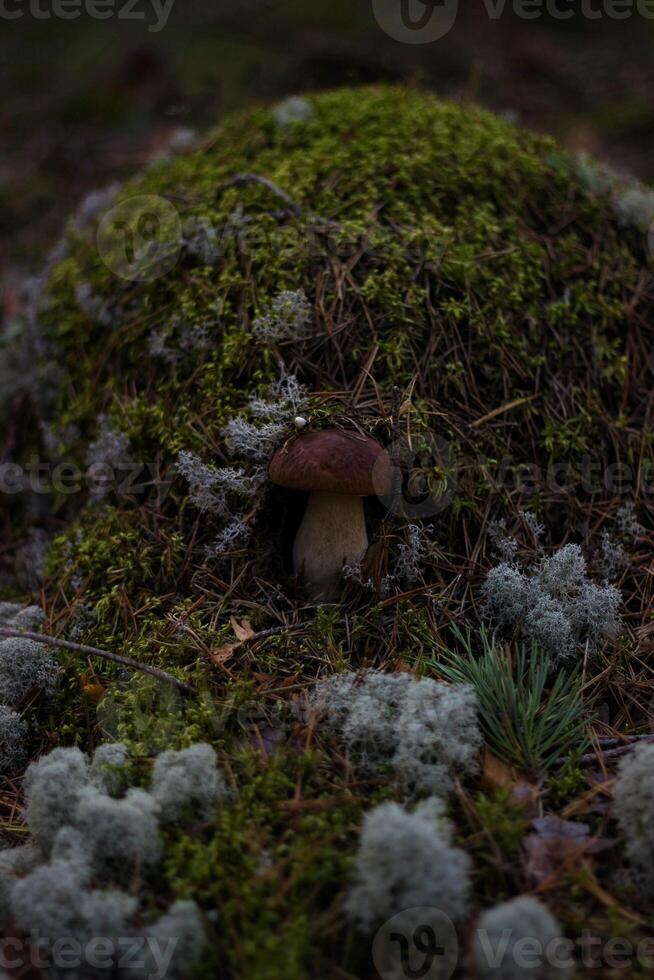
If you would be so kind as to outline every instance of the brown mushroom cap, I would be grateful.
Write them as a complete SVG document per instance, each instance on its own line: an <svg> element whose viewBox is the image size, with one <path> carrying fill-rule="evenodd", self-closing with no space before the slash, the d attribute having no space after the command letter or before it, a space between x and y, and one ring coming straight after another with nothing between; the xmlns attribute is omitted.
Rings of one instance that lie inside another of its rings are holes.
<svg viewBox="0 0 654 980"><path fill-rule="evenodd" d="M333 429L303 432L289 445L277 451L269 466L269 477L273 483L292 489L306 491L317 491L362 496L389 493L392 485L392 465L388 452L372 437L358 433Z"/></svg>

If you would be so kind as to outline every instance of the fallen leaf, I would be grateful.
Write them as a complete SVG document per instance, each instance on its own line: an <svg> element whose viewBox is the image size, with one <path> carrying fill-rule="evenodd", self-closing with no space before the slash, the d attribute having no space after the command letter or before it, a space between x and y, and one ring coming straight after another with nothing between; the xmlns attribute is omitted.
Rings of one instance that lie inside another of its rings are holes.
<svg viewBox="0 0 654 980"><path fill-rule="evenodd" d="M262 688L272 683L276 683L278 680L277 676L273 674L269 674L258 672L253 672L252 676Z"/></svg>
<svg viewBox="0 0 654 980"><path fill-rule="evenodd" d="M540 796L540 790L538 786L525 780L514 768L496 756L486 748L484 752L482 782L485 789L495 790L505 788L510 790L511 801L524 809L529 816L534 815L539 812Z"/></svg>
<svg viewBox="0 0 654 980"><path fill-rule="evenodd" d="M211 661L218 664L223 664L231 658L236 650L240 645L240 643L233 643L229 644L226 644L210 652L210 657Z"/></svg>
<svg viewBox="0 0 654 980"><path fill-rule="evenodd" d="M246 641L252 638L256 635L249 620L243 619L240 624L234 617L230 617L230 623L238 642L225 644L210 653L210 659L217 664L223 664L232 657L235 651Z"/></svg>
<svg viewBox="0 0 654 980"><path fill-rule="evenodd" d="M237 638L241 643L251 639L256 635L249 620L245 619L244 618L240 624L233 616L230 620L231 625Z"/></svg>
<svg viewBox="0 0 654 980"><path fill-rule="evenodd" d="M494 790L507 787L513 787L517 780L517 776L516 772L512 767L496 756L486 747L484 751L483 763L482 784L484 788Z"/></svg>

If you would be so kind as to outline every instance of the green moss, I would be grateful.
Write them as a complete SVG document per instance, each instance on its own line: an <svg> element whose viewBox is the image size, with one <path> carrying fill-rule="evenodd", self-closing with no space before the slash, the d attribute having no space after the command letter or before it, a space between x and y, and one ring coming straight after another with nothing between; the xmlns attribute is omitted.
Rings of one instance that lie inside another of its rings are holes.
<svg viewBox="0 0 654 980"><path fill-rule="evenodd" d="M338 794L324 778L324 759L317 755L284 751L267 758L246 749L232 758L241 790L234 806L223 811L213 832L204 838L196 832L172 842L168 850L167 879L172 892L179 897L193 897L208 909L219 909L214 947L198 975L209 978L219 971L250 980L271 980L282 975L296 980L332 974L337 965L351 969L361 951L346 940L339 904L356 845L362 802L347 792ZM377 792L369 802L384 798Z"/></svg>
<svg viewBox="0 0 654 980"><path fill-rule="evenodd" d="M569 759L562 765L560 769L547 780L545 788L549 805L554 809L558 810L577 797L586 789L588 782L579 764L579 753L572 753Z"/></svg>
<svg viewBox="0 0 654 980"><path fill-rule="evenodd" d="M497 902L511 895L519 885L522 843L529 825L529 820L524 809L513 800L511 787L504 787L489 793L479 793L472 804L470 818L474 836L468 839L467 847L476 857L483 869L478 886L479 893L485 893L488 900Z"/></svg>

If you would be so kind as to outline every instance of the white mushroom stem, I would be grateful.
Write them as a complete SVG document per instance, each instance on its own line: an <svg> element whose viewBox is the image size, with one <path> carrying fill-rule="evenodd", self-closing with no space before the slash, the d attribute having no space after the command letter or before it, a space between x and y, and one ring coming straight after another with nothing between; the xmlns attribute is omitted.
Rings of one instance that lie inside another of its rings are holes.
<svg viewBox="0 0 654 980"><path fill-rule="evenodd" d="M338 596L338 585L344 564L353 565L362 559L368 547L368 539L364 517L363 498L359 496L314 491L310 494L305 513L294 542L293 555L294 570L303 581L312 599L326 601Z"/></svg>

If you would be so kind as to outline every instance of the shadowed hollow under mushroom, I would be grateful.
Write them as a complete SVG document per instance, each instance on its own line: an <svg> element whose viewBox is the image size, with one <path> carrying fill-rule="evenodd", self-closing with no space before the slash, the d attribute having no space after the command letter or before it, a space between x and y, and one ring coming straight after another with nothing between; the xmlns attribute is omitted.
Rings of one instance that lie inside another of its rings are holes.
<svg viewBox="0 0 654 980"><path fill-rule="evenodd" d="M315 600L329 600L335 598L343 566L358 563L363 557L369 545L362 498L373 494L386 495L392 487L392 464L388 453L375 439L364 434L333 429L301 433L293 442L279 450L272 459L269 469L269 477L273 483L291 489L308 491L310 495L293 547L293 565L296 573L304 583L310 596Z"/></svg>

